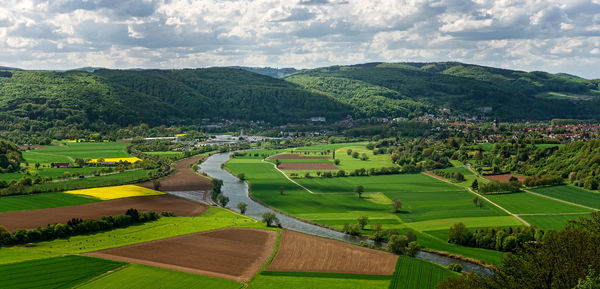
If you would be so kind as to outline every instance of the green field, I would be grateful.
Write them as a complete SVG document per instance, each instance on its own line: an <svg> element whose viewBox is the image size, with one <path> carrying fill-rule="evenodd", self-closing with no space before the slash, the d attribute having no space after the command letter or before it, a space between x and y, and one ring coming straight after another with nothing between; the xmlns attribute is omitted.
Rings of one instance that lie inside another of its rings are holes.
<svg viewBox="0 0 600 289"><path fill-rule="evenodd" d="M563 203L557 201L532 194L524 192L522 193L504 194L490 195L486 195L491 201L496 203L513 213L520 214L549 213L580 213L591 212L591 210Z"/></svg>
<svg viewBox="0 0 600 289"><path fill-rule="evenodd" d="M175 156L179 157L184 155L183 154L182 152L174 151L158 151L156 152L143 152L146 154L162 156L168 156L166 157Z"/></svg>
<svg viewBox="0 0 600 289"><path fill-rule="evenodd" d="M33 210L38 209L59 207L76 205L97 202L101 200L86 196L61 193L45 193L41 194L26 195L2 197L0 199L0 212L18 211L25 210Z"/></svg>
<svg viewBox="0 0 600 289"><path fill-rule="evenodd" d="M570 185L564 185L562 186L542 187L538 188L530 189L530 191L548 196L570 202L594 208L600 208L600 193L591 191L585 189Z"/></svg>
<svg viewBox="0 0 600 289"><path fill-rule="evenodd" d="M410 230L410 222L416 222L440 219L443 224L448 218L481 217L500 217L483 219L472 224L478 227L483 223L496 226L516 224L506 214L490 204L485 203L483 209L472 205L473 195L464 189L454 185L448 184L422 174L335 178L324 179L318 178L297 180L318 194L311 194L288 180L270 164L263 163L257 158L234 158L225 165L234 173L244 173L251 186L253 196L271 206L300 218L342 229L345 223L355 223L358 216L368 216L370 221L363 234L372 234L371 226L376 223L382 223L384 229ZM484 260L489 263L500 263L502 252L457 246L427 234L415 230L419 236L418 243L428 248L455 253L470 257ZM375 193L382 193L384 197L390 200L399 199L403 201L403 208L400 213L393 213L393 205L388 202L382 202L380 196L374 199L369 193L360 199L353 191L357 184L363 184L366 192ZM279 187L284 187L284 194L280 196ZM440 224L433 222L432 227L439 228ZM418 229L428 229L426 225Z"/></svg>
<svg viewBox="0 0 600 289"><path fill-rule="evenodd" d="M0 247L0 264L4 264L20 262L31 260L42 259L52 257L61 256L55 253L45 251L33 250L31 248L23 247L15 247L17 246L9 247Z"/></svg>
<svg viewBox="0 0 600 289"><path fill-rule="evenodd" d="M0 180L9 181L14 180L18 180L23 177L27 176L33 179L36 174L43 178L49 177L53 179L57 179L57 177L61 176L66 172L73 174L80 173L84 175L90 175L97 171L103 167L70 168L47 168L41 167L38 169L31 167L28 170L29 174L22 172L4 173L0 174Z"/></svg>
<svg viewBox="0 0 600 289"><path fill-rule="evenodd" d="M26 161L32 164L38 162L42 164L47 164L57 162L61 163L72 162L77 158L85 159L104 158L109 158L132 157L124 151L128 145L127 143L113 142L87 143L68 143L68 142L63 145L54 145L23 152L23 156Z"/></svg>
<svg viewBox="0 0 600 289"><path fill-rule="evenodd" d="M458 274L438 265L415 258L411 258L406 256L400 256L397 263L396 268L392 282L389 287L391 289L431 289L436 288L439 283L451 276L458 276Z"/></svg>
<svg viewBox="0 0 600 289"><path fill-rule="evenodd" d="M9 288L13 289L22 288L70 288L97 276L120 267L124 265L124 263L94 258L79 256L67 256L15 263L0 266L0 288Z"/></svg>
<svg viewBox="0 0 600 289"><path fill-rule="evenodd" d="M388 288L392 276L364 275L325 273L310 273L288 272L270 272L266 271L259 274L252 280L247 288L254 289L318 289L344 289L348 288L359 289L381 289Z"/></svg>
<svg viewBox="0 0 600 289"><path fill-rule="evenodd" d="M134 264L130 264L124 268L115 272L108 274L77 287L78 288L117 288L124 289L129 288L133 289L138 288L203 288L226 289L235 289L240 288L244 285L238 282L182 272L140 265Z"/></svg>
<svg viewBox="0 0 600 289"><path fill-rule="evenodd" d="M560 230L567 224L569 220L576 220L580 217L589 217L589 214L571 214L567 215L542 215L520 216L526 221L532 225L545 230Z"/></svg>

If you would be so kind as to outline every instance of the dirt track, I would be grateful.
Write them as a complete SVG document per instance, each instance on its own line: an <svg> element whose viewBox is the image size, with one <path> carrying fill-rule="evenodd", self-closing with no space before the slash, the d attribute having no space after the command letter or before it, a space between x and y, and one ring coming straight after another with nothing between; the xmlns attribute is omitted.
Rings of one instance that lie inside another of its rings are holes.
<svg viewBox="0 0 600 289"><path fill-rule="evenodd" d="M390 253L369 249L348 244L338 241L331 240L308 235L292 231L283 230L280 242L280 247L272 263L268 266L267 270L272 271L303 272L319 272L360 274L385 275L392 275L395 269L396 261L398 257Z"/></svg>
<svg viewBox="0 0 600 289"><path fill-rule="evenodd" d="M201 159L206 158L203 156L196 156L179 161L175 163L176 172L164 178L160 179L161 191L212 191L212 184L211 180L201 175L194 172L190 169L191 165L198 162ZM140 186L153 189L153 182L147 182L138 185Z"/></svg>
<svg viewBox="0 0 600 289"><path fill-rule="evenodd" d="M525 181L526 177L510 174L501 174L497 175L485 175L484 177L493 181L504 182L509 182L510 178L513 176L517 178L518 180L522 182Z"/></svg>
<svg viewBox="0 0 600 289"><path fill-rule="evenodd" d="M90 256L153 266L233 280L241 282L249 281L252 277L265 263L273 251L277 237L277 233L273 231L250 229L224 229L199 233L116 248L85 254Z"/></svg>
<svg viewBox="0 0 600 289"><path fill-rule="evenodd" d="M278 167L279 169L284 170L337 170L340 168L336 167L333 163L281 163Z"/></svg>
<svg viewBox="0 0 600 289"><path fill-rule="evenodd" d="M0 224L10 231L15 231L19 229L30 229L57 223L66 223L73 218L79 218L84 219L123 214L130 208L134 208L140 211L144 211L153 210L157 212L168 211L173 213L177 216L198 216L205 212L208 208L206 205L171 195L159 195L157 196L147 196L126 198L73 206L34 210L0 213Z"/></svg>
<svg viewBox="0 0 600 289"><path fill-rule="evenodd" d="M329 156L305 156L297 154L278 154L280 155L276 155L269 158L274 159L331 159L331 157Z"/></svg>

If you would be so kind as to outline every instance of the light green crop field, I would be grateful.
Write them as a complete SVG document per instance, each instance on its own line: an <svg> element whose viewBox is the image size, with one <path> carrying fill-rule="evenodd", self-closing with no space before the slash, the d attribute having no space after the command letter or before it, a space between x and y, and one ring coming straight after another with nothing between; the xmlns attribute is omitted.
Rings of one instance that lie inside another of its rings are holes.
<svg viewBox="0 0 600 289"><path fill-rule="evenodd" d="M361 233L372 234L371 227L376 223L382 223L383 229L410 230L409 222L433 221L429 224L419 222L419 230L430 230L429 226L433 228L440 228L440 222L448 224L448 228L454 224L448 223L448 219L473 218L469 225L479 227L483 224L492 224L496 226L516 224L514 220L504 217L508 215L491 204L485 203L482 209L472 204L473 194L460 187L445 183L423 174L397 175L319 179L318 178L296 180L318 194L311 194L288 180L270 164L262 163L260 159L242 158L234 158L226 164L227 168L236 174L244 173L251 186L252 194L258 199L274 207L299 218L343 229L344 223L356 223L356 219L361 216L369 216L369 225ZM473 248L460 247L423 233L417 242L428 248L455 253L470 257L484 260L489 263L500 263L502 253ZM366 194L364 198L360 198L353 192L356 184L363 184L367 193L381 193L385 198L373 198L373 194ZM394 213L393 204L381 200L386 198L390 200L399 199L404 203L400 213ZM279 187L284 187L284 194L280 196ZM478 217L486 217L478 222L474 219Z"/></svg>
<svg viewBox="0 0 600 289"><path fill-rule="evenodd" d="M26 195L2 197L0 199L0 212L30 210L68 206L97 202L101 200L95 198L81 195L77 195L61 193L45 193L41 194Z"/></svg>
<svg viewBox="0 0 600 289"><path fill-rule="evenodd" d="M238 227L265 228L264 224L252 219L236 214L224 209L214 208L211 207L207 212L200 216L196 217L163 217L156 221L146 223L139 225L116 229L110 231L100 232L95 234L74 236L67 239L61 239L45 242L36 243L35 250L40 250L57 253L70 254L74 254L95 251L149 241L182 235L205 231L227 227Z"/></svg>
<svg viewBox="0 0 600 289"><path fill-rule="evenodd" d="M127 154L125 150L128 145L127 143L111 142L102 142L98 143L66 143L63 145L55 145L23 152L23 156L26 161L30 163L34 163L38 162L42 164L47 164L55 162L73 162L74 159L79 158L83 159L106 158L121 158L130 157L131 155Z"/></svg>
<svg viewBox="0 0 600 289"><path fill-rule="evenodd" d="M61 176L66 172L71 173L69 174L81 173L85 175L90 175L99 170L101 167L74 168L42 168L36 169L32 167L28 169L29 171L29 176L25 173L21 172L9 173L4 173L0 174L0 180L9 181L14 180L18 180L23 177L27 176L34 179L34 175L38 174L41 178L50 177L55 179L59 176Z"/></svg>
<svg viewBox="0 0 600 289"><path fill-rule="evenodd" d="M134 264L130 264L124 268L114 272L107 274L82 285L76 288L113 288L128 289L151 288L195 288L236 289L241 288L243 284L233 281L221 279L205 276L158 268Z"/></svg>
<svg viewBox="0 0 600 289"><path fill-rule="evenodd" d="M569 220L576 220L581 217L589 217L589 214L571 214L567 215L542 215L520 216L525 220L532 225L545 230L561 230L567 224Z"/></svg>
<svg viewBox="0 0 600 289"><path fill-rule="evenodd" d="M326 273L310 273L288 272L262 272L252 280L247 288L254 289L344 289L348 288L359 289L381 289L388 288L392 276L364 275Z"/></svg>
<svg viewBox="0 0 600 289"><path fill-rule="evenodd" d="M458 274L438 265L415 258L411 258L406 256L400 256L397 263L395 274L389 289L435 289L439 283L451 276L458 276Z"/></svg>
<svg viewBox="0 0 600 289"><path fill-rule="evenodd" d="M585 189L570 185L564 185L562 186L542 187L538 188L530 189L530 191L548 196L570 202L594 208L600 208L600 193L591 191Z"/></svg>
<svg viewBox="0 0 600 289"><path fill-rule="evenodd" d="M464 175L466 176L469 175L473 175L473 173L467 168L463 166L458 166L460 167L452 167L444 169L442 169L442 171L449 172L460 172Z"/></svg>
<svg viewBox="0 0 600 289"><path fill-rule="evenodd" d="M525 192L521 193L506 194L490 195L486 195L487 198L505 208L513 213L520 214L547 213L579 213L592 212L588 209L571 205Z"/></svg>
<svg viewBox="0 0 600 289"><path fill-rule="evenodd" d="M0 247L0 264L6 264L26 261L54 257L60 256L60 254L45 251L33 250L30 248L14 246L12 247Z"/></svg>
<svg viewBox="0 0 600 289"><path fill-rule="evenodd" d="M352 145L341 147L336 149L336 159L340 159L340 164L336 165L341 169L347 170L349 171L362 168L368 169L372 168L391 167L395 165L391 161L389 154L382 154L374 155L372 151L367 149L364 145ZM368 156L368 160L364 161L359 158L354 158L346 153L349 148L354 152L358 152L360 156L364 153Z"/></svg>
<svg viewBox="0 0 600 289"><path fill-rule="evenodd" d="M106 272L116 269L124 265L124 263L100 259L81 256L66 256L9 264L0 266L0 288L9 288L13 289L22 288L70 288Z"/></svg>

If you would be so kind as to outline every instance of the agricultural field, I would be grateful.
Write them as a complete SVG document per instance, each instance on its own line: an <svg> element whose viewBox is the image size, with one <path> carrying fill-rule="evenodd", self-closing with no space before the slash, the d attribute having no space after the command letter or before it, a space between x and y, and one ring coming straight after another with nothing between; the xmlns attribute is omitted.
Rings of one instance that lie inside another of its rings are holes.
<svg viewBox="0 0 600 289"><path fill-rule="evenodd" d="M390 175L360 177L292 179L311 191L310 192L291 182L271 164L261 162L260 158L236 157L226 163L226 167L235 174L243 172L251 186L254 197L276 208L300 218L341 229L345 223L356 223L356 219L361 216L369 216L369 224L361 233L372 234L372 226L376 223L381 223L384 229L393 229L405 232L409 230L416 232L419 237L418 242L428 248L450 252L484 260L489 263L500 263L502 253L481 249L456 246L424 232L430 230L425 223L420 224L418 231L409 227L412 222L438 220L443 224L449 224L446 219L473 218L468 226L507 226L516 224L514 220L498 208L485 202L482 208L473 205L472 201L473 195L464 188L437 180L424 174ZM393 205L388 200L401 199L404 205L399 213L394 213ZM366 193L364 198L359 198L353 191L358 184L363 185ZM439 222L432 221L431 227L436 229L441 226ZM281 186L284 190L282 196L279 190ZM476 221L477 217L485 217Z"/></svg>
<svg viewBox="0 0 600 289"><path fill-rule="evenodd" d="M101 200L92 197L60 193L46 193L42 194L25 195L0 197L0 212L8 212L15 211L32 210L58 207L79 205L84 204L97 202Z"/></svg>
<svg viewBox="0 0 600 289"><path fill-rule="evenodd" d="M123 185L119 186L103 187L75 190L66 191L65 194L78 195L83 195L91 197L102 200L109 200L123 198L143 196L160 195L164 194L164 193L146 188L134 185Z"/></svg>
<svg viewBox="0 0 600 289"><path fill-rule="evenodd" d="M118 288L123 289L154 288L171 288L175 287L184 288L203 288L226 289L238 289L242 287L242 284L234 281L194 274L160 268L135 264L131 264L119 270L99 277L87 283L82 284L77 288L88 289Z"/></svg>
<svg viewBox="0 0 600 289"><path fill-rule="evenodd" d="M564 185L562 186L542 187L538 188L530 189L530 191L547 196L558 199L577 204L594 208L600 208L600 193L588 190L574 186L570 185Z"/></svg>
<svg viewBox="0 0 600 289"><path fill-rule="evenodd" d="M89 143L67 143L69 142L59 145L53 145L23 152L24 159L31 164L38 162L41 164L60 163L65 163L72 162L78 158L84 159L109 158L127 158L132 157L126 151L127 143L113 142Z"/></svg>
<svg viewBox="0 0 600 289"><path fill-rule="evenodd" d="M559 230L563 229L566 224L571 220L576 220L582 217L589 217L589 213L587 214L581 214L547 215L522 215L521 218L528 222L532 225L545 230Z"/></svg>
<svg viewBox="0 0 600 289"><path fill-rule="evenodd" d="M403 256L399 256L394 276L389 288L392 289L435 289L439 283L451 276L458 276L458 274L438 265L427 262L419 259Z"/></svg>
<svg viewBox="0 0 600 289"><path fill-rule="evenodd" d="M0 265L0 288L70 288L89 280L95 277L123 266L124 263L81 256L67 256L52 258Z"/></svg>
<svg viewBox="0 0 600 289"><path fill-rule="evenodd" d="M265 271L256 276L247 288L252 289L276 289L283 288L306 289L347 289L350 283L353 289L381 289L388 288L391 280L391 276L366 275L340 274L328 273L309 273L287 272L273 272Z"/></svg>
<svg viewBox="0 0 600 289"><path fill-rule="evenodd" d="M487 198L516 214L549 214L572 213L590 213L592 210L564 203L525 192L521 193L486 195Z"/></svg>

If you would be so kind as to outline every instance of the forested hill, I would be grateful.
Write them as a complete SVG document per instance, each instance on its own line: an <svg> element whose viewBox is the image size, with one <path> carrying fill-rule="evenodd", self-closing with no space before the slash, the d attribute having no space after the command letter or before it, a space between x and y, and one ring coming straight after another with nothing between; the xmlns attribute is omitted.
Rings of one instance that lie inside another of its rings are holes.
<svg viewBox="0 0 600 289"><path fill-rule="evenodd" d="M543 72L525 72L451 62L439 63L371 63L349 66L335 66L304 71L288 76L286 80L297 84L314 92L323 93L350 105L367 104L360 109L367 115L381 113L373 103L385 103L390 105L413 102L438 108L448 108L457 113L468 115L477 115L509 121L523 119L529 120L559 118L600 119L600 80L588 80L571 76L550 74Z"/></svg>
<svg viewBox="0 0 600 289"><path fill-rule="evenodd" d="M340 119L352 112L351 107L321 94L312 93L289 82L238 69L224 68L209 68L189 70L148 70L138 71L101 69L91 73L80 71L56 72L24 71L12 71L0 77L0 134L20 142L39 133L56 138L67 137L72 131L85 130L104 132L110 129L143 123L151 125L189 124L205 118L218 119L260 120L275 123L288 123L301 122L312 116L325 116L332 120Z"/></svg>

